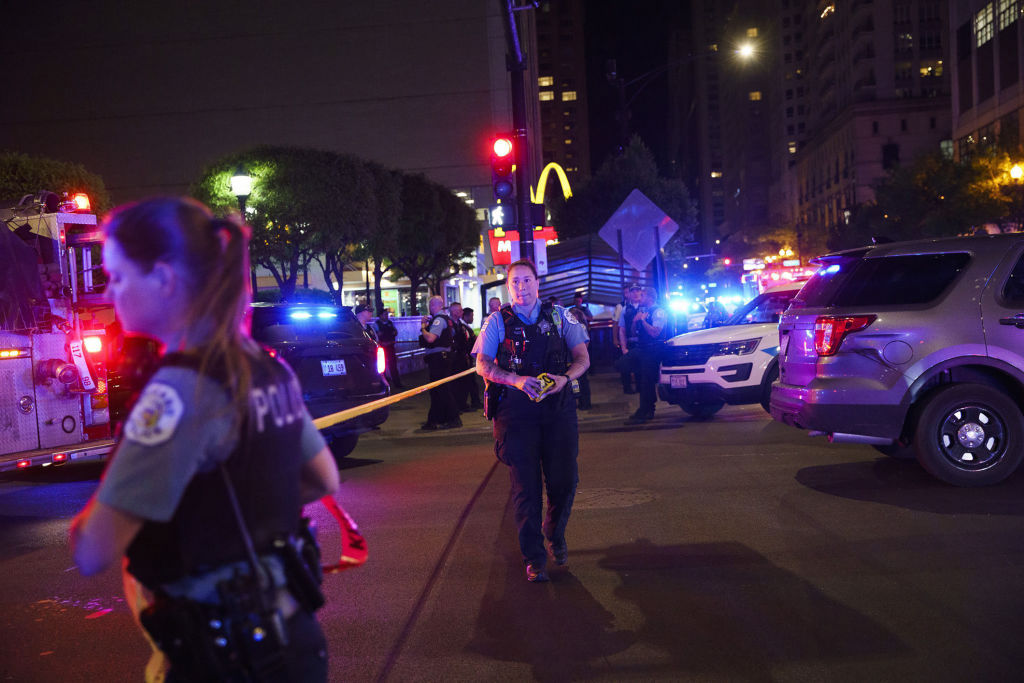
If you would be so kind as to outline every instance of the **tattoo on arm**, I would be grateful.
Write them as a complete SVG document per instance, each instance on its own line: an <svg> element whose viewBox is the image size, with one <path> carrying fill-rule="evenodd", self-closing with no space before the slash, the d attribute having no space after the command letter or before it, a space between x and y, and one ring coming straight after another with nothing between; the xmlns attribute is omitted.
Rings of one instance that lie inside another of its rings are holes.
<svg viewBox="0 0 1024 683"><path fill-rule="evenodd" d="M478 353L476 364L477 373L487 381L514 386L517 375L507 371L497 366L492 358L482 353Z"/></svg>

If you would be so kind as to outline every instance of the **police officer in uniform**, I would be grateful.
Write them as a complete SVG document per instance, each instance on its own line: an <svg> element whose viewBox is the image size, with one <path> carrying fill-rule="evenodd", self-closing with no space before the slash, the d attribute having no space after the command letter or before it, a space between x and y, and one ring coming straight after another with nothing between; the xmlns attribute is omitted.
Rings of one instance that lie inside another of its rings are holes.
<svg viewBox="0 0 1024 683"><path fill-rule="evenodd" d="M372 313L368 305L364 304L359 304L355 309L356 318L360 323L368 337L374 342L378 342L378 338L377 331L371 323L372 317Z"/></svg>
<svg viewBox="0 0 1024 683"><path fill-rule="evenodd" d="M389 309L383 308L380 312L376 325L377 329L378 342L384 350L386 362L386 372L389 383L394 390L400 390L404 389L400 376L396 351L397 327L391 318Z"/></svg>
<svg viewBox="0 0 1024 683"><path fill-rule="evenodd" d="M637 331L637 346L635 350L638 358L639 394L639 405L637 410L625 424L639 424L653 419L657 397L656 390L660 368L661 355L667 330L668 317L665 309L657 304L657 291L651 287L644 287L641 307L634 318L633 325Z"/></svg>
<svg viewBox="0 0 1024 683"><path fill-rule="evenodd" d="M637 387L639 383L639 364L637 354L634 352L637 346L638 338L634 320L641 303L642 288L636 284L632 284L627 290L627 295L618 322L616 330L622 355L615 364L620 373L624 394L630 394L637 393L633 386L635 377Z"/></svg>
<svg viewBox="0 0 1024 683"><path fill-rule="evenodd" d="M569 563L565 533L577 484L578 431L575 400L570 385L590 367L585 328L562 307L542 305L538 298L539 282L534 264L523 259L509 265L507 284L512 303L487 317L474 348L478 372L487 382L487 416L494 420L495 452L498 459L509 467L519 544L528 582L548 581L545 537L555 562L561 567ZM555 382L548 392L542 393L541 373L545 373ZM542 516L542 477L548 500L547 514Z"/></svg>
<svg viewBox="0 0 1024 683"><path fill-rule="evenodd" d="M429 316L424 316L421 327L421 343L426 349L424 358L428 368L428 377L431 382L449 377L452 373L452 366L455 325L451 318L443 312L444 302L443 297L435 295L431 297L428 303ZM426 422L420 427L426 431L462 427L452 388L452 382L447 382L430 390L430 405Z"/></svg>
<svg viewBox="0 0 1024 683"><path fill-rule="evenodd" d="M214 218L202 204L186 199L155 199L120 208L107 220L104 266L110 277L107 293L125 330L157 339L170 351L137 399L98 490L70 527L74 558L82 574L93 575L127 557L126 587L140 584L159 599L152 607L158 617L168 604L204 606L216 610L260 595L260 625L269 659L259 661L261 681L324 681L327 673L327 646L313 610L293 588L293 574L275 542L298 531L302 505L338 489L338 473L332 456L304 406L300 387L290 369L261 349L242 328L248 302L248 241L245 226ZM166 680L233 680L255 674L253 655L236 641L225 641L245 671L226 676L200 655L214 646L178 648ZM238 511L258 559L262 590L244 590L241 577L252 576ZM213 626L209 622L175 630L185 643ZM233 489L238 507L228 497Z"/></svg>

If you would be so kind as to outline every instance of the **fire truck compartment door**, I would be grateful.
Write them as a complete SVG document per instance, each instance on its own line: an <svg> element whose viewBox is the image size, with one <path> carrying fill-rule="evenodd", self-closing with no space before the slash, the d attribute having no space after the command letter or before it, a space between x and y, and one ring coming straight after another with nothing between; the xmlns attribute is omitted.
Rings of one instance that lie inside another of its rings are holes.
<svg viewBox="0 0 1024 683"><path fill-rule="evenodd" d="M81 443L83 437L82 394L69 392L68 387L55 380L48 385L42 384L36 386L35 392L37 408L40 448L50 448ZM34 335L34 355L39 360L54 358L72 362L65 347L67 337L61 332Z"/></svg>
<svg viewBox="0 0 1024 683"><path fill-rule="evenodd" d="M0 359L0 453L5 454L35 449L39 447L31 358Z"/></svg>

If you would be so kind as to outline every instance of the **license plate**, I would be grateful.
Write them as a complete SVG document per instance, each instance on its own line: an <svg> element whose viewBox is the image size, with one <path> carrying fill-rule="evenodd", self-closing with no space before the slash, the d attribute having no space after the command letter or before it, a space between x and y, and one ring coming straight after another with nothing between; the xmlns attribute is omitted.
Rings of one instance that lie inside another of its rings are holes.
<svg viewBox="0 0 1024 683"><path fill-rule="evenodd" d="M675 374L670 376L670 387L674 389L680 389L688 387L688 379L686 375L681 375Z"/></svg>
<svg viewBox="0 0 1024 683"><path fill-rule="evenodd" d="M322 360L321 363L323 376L337 376L346 374L345 360Z"/></svg>

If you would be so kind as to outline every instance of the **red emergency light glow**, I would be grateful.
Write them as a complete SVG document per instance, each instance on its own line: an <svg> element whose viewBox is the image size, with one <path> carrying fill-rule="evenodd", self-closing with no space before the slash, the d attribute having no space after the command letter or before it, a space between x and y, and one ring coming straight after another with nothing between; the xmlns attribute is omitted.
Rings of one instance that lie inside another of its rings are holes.
<svg viewBox="0 0 1024 683"><path fill-rule="evenodd" d="M386 358L384 348L378 346L376 354L376 367L378 374L384 374L386 367Z"/></svg>
<svg viewBox="0 0 1024 683"><path fill-rule="evenodd" d="M77 211L87 212L91 211L91 202L89 196L84 193L77 193L72 196L71 200L74 205L74 210Z"/></svg>
<svg viewBox="0 0 1024 683"><path fill-rule="evenodd" d="M20 460L16 463L16 467L19 469L23 469L28 468L31 464L32 463L28 460Z"/></svg>
<svg viewBox="0 0 1024 683"><path fill-rule="evenodd" d="M55 453L52 458L52 462L59 463L66 462L68 458L68 453Z"/></svg>
<svg viewBox="0 0 1024 683"><path fill-rule="evenodd" d="M83 340L85 350L90 353L99 353L103 347L102 338L98 336L85 336Z"/></svg>
<svg viewBox="0 0 1024 683"><path fill-rule="evenodd" d="M513 149L512 141L508 138L501 137L494 139L493 146L493 151L495 156L499 158L503 158L511 154Z"/></svg>

